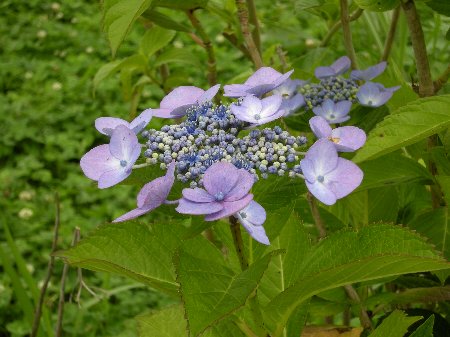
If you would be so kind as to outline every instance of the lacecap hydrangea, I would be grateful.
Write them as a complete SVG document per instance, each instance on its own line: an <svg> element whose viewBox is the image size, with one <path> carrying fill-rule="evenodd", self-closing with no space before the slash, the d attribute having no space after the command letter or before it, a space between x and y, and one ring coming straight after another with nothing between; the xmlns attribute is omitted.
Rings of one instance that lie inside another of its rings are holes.
<svg viewBox="0 0 450 337"><path fill-rule="evenodd" d="M98 182L99 188L108 188L126 179L134 169L144 169L149 166L157 165L167 173L144 185L138 195L136 208L114 220L118 222L129 220L143 215L164 204L176 206L176 211L183 214L204 215L207 222L234 216L255 240L263 244L270 244L263 226L267 213L250 192L255 183L272 175L293 179L304 179L307 189L324 204L330 205L349 194L361 184L363 174L358 166L349 160L339 157L337 152L352 152L364 145L366 136L363 130L353 126L344 126L333 128L332 124L345 122L349 118L348 114L353 103L376 107L385 103L397 88L387 88L370 81L384 71L386 64L382 63L361 71L352 71L349 78L342 77L351 65L347 57L342 57L330 66L317 68L314 73L320 82L312 85L306 80L291 79L292 71L283 74L269 67L260 68L242 84L224 85L224 96L235 99L232 103L215 104L214 99L220 89L220 84L206 90L191 86L177 87L162 99L159 108L144 110L135 120L128 122L119 118L105 117L97 119L95 125L98 131L111 138L109 143L95 147L83 156L80 163L84 174L89 178ZM279 126L269 127L264 125L297 112L302 113L311 109L315 115L310 121L311 131L319 139L308 148L306 136L294 136ZM179 200L166 200L176 179L185 185ZM171 119L172 123L168 123L158 130L147 127L153 117ZM140 156L144 162L136 164Z"/></svg>

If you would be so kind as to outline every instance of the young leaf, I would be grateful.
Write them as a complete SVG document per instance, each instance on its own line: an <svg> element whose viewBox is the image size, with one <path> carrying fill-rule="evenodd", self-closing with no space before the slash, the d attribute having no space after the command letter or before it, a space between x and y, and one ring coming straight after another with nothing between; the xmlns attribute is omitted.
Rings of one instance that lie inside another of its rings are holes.
<svg viewBox="0 0 450 337"><path fill-rule="evenodd" d="M421 318L422 317L410 317L406 316L403 312L399 310L395 310L368 336L371 337L403 337L407 331L408 327Z"/></svg>
<svg viewBox="0 0 450 337"><path fill-rule="evenodd" d="M103 24L108 38L113 56L115 56L117 50L120 45L130 30L133 24L140 15L149 7L153 0L105 0L104 7L104 17Z"/></svg>
<svg viewBox="0 0 450 337"><path fill-rule="evenodd" d="M145 33L140 44L140 50L147 58L153 55L157 51L168 45L175 35L175 32L170 30L164 29L157 26L154 26Z"/></svg>
<svg viewBox="0 0 450 337"><path fill-rule="evenodd" d="M273 299L264 310L267 321L276 336L280 335L290 315L300 303L314 295L326 290L352 283L408 273L444 269L450 266L432 247L416 234L398 226L390 225L375 225L364 227L357 232L348 230L337 232L322 240L302 262L299 266L301 278L296 283Z"/></svg>
<svg viewBox="0 0 450 337"><path fill-rule="evenodd" d="M54 255L61 257L68 263L72 265L92 270L109 272L126 276L172 295L177 294L178 286L175 280L175 273L172 262L172 255L181 243L184 227L176 223L157 223L149 226L135 222L127 222L119 224L108 224L101 226L88 237L84 239L76 246L67 250L58 252Z"/></svg>
<svg viewBox="0 0 450 337"><path fill-rule="evenodd" d="M450 95L444 95L426 98L422 98L412 102L400 108L391 115L388 116L369 133L367 141L363 148L358 151L353 160L358 163L367 160L374 159L383 155L394 151L400 148L414 143L429 136L444 130L450 126L450 115L448 112L448 106L450 103Z"/></svg>

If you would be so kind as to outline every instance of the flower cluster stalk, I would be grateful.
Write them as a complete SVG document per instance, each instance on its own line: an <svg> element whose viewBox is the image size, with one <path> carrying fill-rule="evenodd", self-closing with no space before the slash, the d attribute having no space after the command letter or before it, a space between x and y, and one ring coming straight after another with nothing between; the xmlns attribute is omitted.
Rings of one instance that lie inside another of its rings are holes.
<svg viewBox="0 0 450 337"><path fill-rule="evenodd" d="M351 61L351 66L353 70L358 68L356 59L356 55L352 41L352 37L350 27L350 21L348 4L347 0L340 0L341 14L341 20L343 32L344 40L344 45L348 55Z"/></svg>

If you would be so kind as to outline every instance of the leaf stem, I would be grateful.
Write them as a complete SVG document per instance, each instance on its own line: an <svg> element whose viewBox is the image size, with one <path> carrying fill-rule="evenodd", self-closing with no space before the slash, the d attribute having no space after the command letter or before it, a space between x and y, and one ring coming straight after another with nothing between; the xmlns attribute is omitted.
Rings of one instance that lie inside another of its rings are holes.
<svg viewBox="0 0 450 337"><path fill-rule="evenodd" d="M319 46L324 47L329 44L329 43L336 32L338 31L342 24L342 20L338 20L330 29ZM353 12L349 17L349 22L353 21L357 19L362 15L364 10L360 8L359 8Z"/></svg>
<svg viewBox="0 0 450 337"><path fill-rule="evenodd" d="M392 15L390 27L385 43L384 48L383 54L381 58L381 61L387 61L389 57L392 47L395 35L399 17L400 11L400 6L393 10Z"/></svg>
<svg viewBox="0 0 450 337"><path fill-rule="evenodd" d="M351 65L352 69L357 69L356 53L354 49L350 27L350 21L348 4L347 0L340 0L341 16L342 29L343 29L344 44L347 54L351 61Z"/></svg>
<svg viewBox="0 0 450 337"><path fill-rule="evenodd" d="M261 68L263 66L263 62L260 54L253 38L250 32L249 25L249 12L246 4L246 0L236 0L237 12L238 16L243 37L252 60L252 61L257 69Z"/></svg>

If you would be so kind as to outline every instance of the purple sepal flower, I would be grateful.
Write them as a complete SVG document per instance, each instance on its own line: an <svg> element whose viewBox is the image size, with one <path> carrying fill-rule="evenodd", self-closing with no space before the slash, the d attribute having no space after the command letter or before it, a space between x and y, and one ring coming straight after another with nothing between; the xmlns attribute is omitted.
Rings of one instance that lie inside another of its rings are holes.
<svg viewBox="0 0 450 337"><path fill-rule="evenodd" d="M386 88L379 83L367 82L363 85L362 85L356 95L357 98L360 104L364 106L374 107L378 107L385 104L392 96L394 92L400 88L400 86L392 87L390 88Z"/></svg>
<svg viewBox="0 0 450 337"><path fill-rule="evenodd" d="M366 135L364 131L356 127L352 126L348 126L340 127L332 129L328 123L322 116L316 116L311 118L309 122L311 128L314 134L320 139L324 138L330 140L334 145L338 151L343 152L351 152L355 151L364 145L366 139Z"/></svg>
<svg viewBox="0 0 450 337"><path fill-rule="evenodd" d="M330 99L327 99L323 101L322 105L314 108L313 109L314 114L320 116L324 118L331 124L341 123L346 121L351 118L348 114L351 108L352 104L351 102L346 100L340 101L336 103Z"/></svg>
<svg viewBox="0 0 450 337"><path fill-rule="evenodd" d="M280 109L282 102L282 97L278 95L273 95L262 99L260 99L254 96L246 96L242 101L240 105L231 105L230 110L235 115L237 119L251 123L257 125L261 125L267 123L276 119L284 115L284 110Z"/></svg>
<svg viewBox="0 0 450 337"><path fill-rule="evenodd" d="M172 161L169 165L165 175L157 178L143 186L143 187L138 194L137 199L137 208L119 217L113 221L114 223L126 221L133 219L149 212L165 203L167 198L174 183L175 161Z"/></svg>
<svg viewBox="0 0 450 337"><path fill-rule="evenodd" d="M305 182L308 189L314 196L326 205L333 205L337 200L346 196L359 186L363 178L363 173L359 167L351 161L341 158L339 158L335 147L328 139L321 139L314 143L306 154L304 159L300 163L303 174L305 178Z"/></svg>
<svg viewBox="0 0 450 337"><path fill-rule="evenodd" d="M284 83L277 88L273 90L273 95L281 95L283 99L281 107L285 112L285 116L289 115L296 110L305 105L305 101L303 96L297 92L297 88L307 83L307 81L297 80L293 80L287 79Z"/></svg>
<svg viewBox="0 0 450 337"><path fill-rule="evenodd" d="M185 115L187 109L196 104L202 104L208 101L211 101L217 93L220 87L220 83L205 91L194 86L181 86L176 88L163 98L160 104L160 109L153 109L153 115L162 118L179 118Z"/></svg>
<svg viewBox="0 0 450 337"><path fill-rule="evenodd" d="M183 196L179 201L178 207L176 209L179 213L197 215L205 214L205 220L210 221L217 220L232 215L246 207L254 197L249 192L254 182L254 176L244 169L238 169L233 164L226 162L218 162L210 166L206 171L203 178L204 189L200 188L185 188L182 192Z"/></svg>
<svg viewBox="0 0 450 337"><path fill-rule="evenodd" d="M109 117L100 117L95 120L95 126L97 130L101 133L105 135L111 136L114 129L119 125L123 125L132 130L137 135L150 121L153 115L152 109L146 109L137 117L131 122L128 122L124 120L119 118Z"/></svg>
<svg viewBox="0 0 450 337"><path fill-rule="evenodd" d="M265 94L273 90L279 86L285 81L286 81L293 72L293 70L283 74L269 67L263 67L259 69L244 82L244 84L240 84L224 85L224 96L236 98L251 95L261 97Z"/></svg>
<svg viewBox="0 0 450 337"><path fill-rule="evenodd" d="M340 75L344 73L349 69L351 65L351 61L350 60L347 56L343 56L334 62L331 66L323 67L318 67L316 68L314 73L317 79L324 79L329 77L336 76Z"/></svg>
<svg viewBox="0 0 450 337"><path fill-rule="evenodd" d="M370 67L364 70L353 70L350 75L350 79L351 78L355 80L360 80L369 81L378 76L385 71L387 64L386 60L380 63Z"/></svg>
<svg viewBox="0 0 450 337"><path fill-rule="evenodd" d="M263 244L267 245L271 244L266 234L263 226L262 226L266 219L266 213L263 207L258 203L252 200L245 208L235 214L235 215L238 220L251 236L257 241Z"/></svg>
<svg viewBox="0 0 450 337"><path fill-rule="evenodd" d="M123 125L119 125L114 130L111 136L110 143L98 146L92 149L81 158L80 165L85 175L89 178L98 182L98 187L103 189L110 187L124 180L131 174L132 168L139 156L141 151L141 146L138 142L136 134L127 127Z"/></svg>

